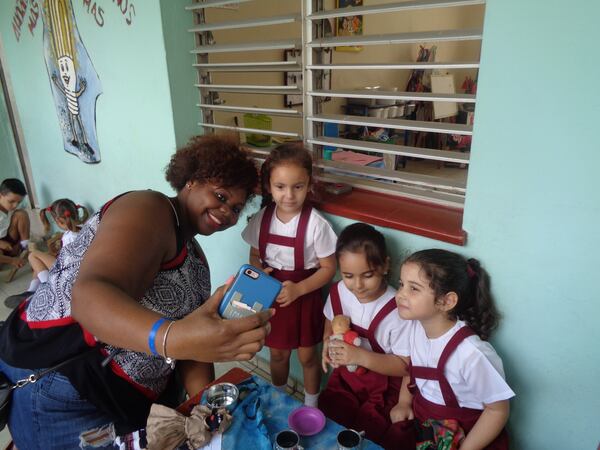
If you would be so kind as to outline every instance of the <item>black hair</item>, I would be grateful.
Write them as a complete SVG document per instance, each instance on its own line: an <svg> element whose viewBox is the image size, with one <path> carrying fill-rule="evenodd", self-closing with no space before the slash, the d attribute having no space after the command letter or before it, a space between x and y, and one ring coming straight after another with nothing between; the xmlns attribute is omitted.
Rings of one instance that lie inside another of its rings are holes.
<svg viewBox="0 0 600 450"><path fill-rule="evenodd" d="M0 195L6 195L12 193L25 197L27 193L24 183L18 179L13 178L9 178L2 181L0 185Z"/></svg>
<svg viewBox="0 0 600 450"><path fill-rule="evenodd" d="M283 164L294 164L304 168L307 172L310 180L312 180L312 158L310 152L303 146L302 142L290 142L279 145L271 151L261 167L261 181L262 195L261 208L270 204L273 200L269 191L271 171L276 167Z"/></svg>
<svg viewBox="0 0 600 450"><path fill-rule="evenodd" d="M338 238L335 253L338 264L341 253L346 252L357 253L361 252L364 253L368 264L371 269L375 269L383 267L386 265L388 258L385 240L384 236L372 226L365 223L358 222L350 225L343 229Z"/></svg>
<svg viewBox="0 0 600 450"><path fill-rule="evenodd" d="M457 303L453 309L448 312L450 318L463 320L484 340L488 339L493 331L498 325L500 317L491 294L489 275L481 266L478 260L473 258L467 259L457 253L440 249L429 249L416 252L407 258L404 263L414 263L418 265L429 281L429 285L434 291L436 300L450 292L456 292L458 299Z"/></svg>

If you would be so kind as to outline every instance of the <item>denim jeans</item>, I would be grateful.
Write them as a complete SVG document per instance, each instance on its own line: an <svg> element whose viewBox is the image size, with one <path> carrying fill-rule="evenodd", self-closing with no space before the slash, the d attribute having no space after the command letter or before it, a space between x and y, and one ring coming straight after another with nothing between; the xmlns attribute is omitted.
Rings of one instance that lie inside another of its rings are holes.
<svg viewBox="0 0 600 450"><path fill-rule="evenodd" d="M54 449L112 449L115 436L112 422L93 405L82 398L66 377L57 372L51 372L33 383L13 391L8 425L15 445L21 450ZM12 382L29 377L33 371L11 367L0 359L0 369Z"/></svg>

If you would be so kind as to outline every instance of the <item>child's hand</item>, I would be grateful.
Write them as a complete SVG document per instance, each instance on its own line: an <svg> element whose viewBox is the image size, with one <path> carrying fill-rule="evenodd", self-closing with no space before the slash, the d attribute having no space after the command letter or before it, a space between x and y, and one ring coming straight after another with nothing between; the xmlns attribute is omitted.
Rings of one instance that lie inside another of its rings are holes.
<svg viewBox="0 0 600 450"><path fill-rule="evenodd" d="M1 251L12 252L12 246L9 242L2 240L0 240L0 249Z"/></svg>
<svg viewBox="0 0 600 450"><path fill-rule="evenodd" d="M335 340L329 345L330 352L329 354L331 358L333 363L337 366L344 365L361 365L360 357L361 351L364 350L360 347L353 346L344 342L340 340Z"/></svg>
<svg viewBox="0 0 600 450"><path fill-rule="evenodd" d="M297 284L291 281L287 280L282 283L283 287L279 295L276 300L282 308L288 306L296 300L301 294L300 290Z"/></svg>
<svg viewBox="0 0 600 450"><path fill-rule="evenodd" d="M17 268L20 268L24 266L25 262L25 260L18 257L12 257L10 263L12 265Z"/></svg>
<svg viewBox="0 0 600 450"><path fill-rule="evenodd" d="M390 414L390 418L392 423L394 423L406 420L410 420L414 419L414 414L411 403L404 403L400 402L391 409Z"/></svg>
<svg viewBox="0 0 600 450"><path fill-rule="evenodd" d="M329 356L329 345L330 339L326 337L323 341L322 360L322 367L324 372L327 373L328 371L327 365L332 366L330 367L335 368L337 367L332 361Z"/></svg>

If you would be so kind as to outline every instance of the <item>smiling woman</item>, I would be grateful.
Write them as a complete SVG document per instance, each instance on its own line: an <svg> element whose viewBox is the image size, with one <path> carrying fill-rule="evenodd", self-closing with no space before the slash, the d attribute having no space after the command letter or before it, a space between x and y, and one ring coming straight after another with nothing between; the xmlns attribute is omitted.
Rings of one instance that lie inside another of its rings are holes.
<svg viewBox="0 0 600 450"><path fill-rule="evenodd" d="M211 296L208 264L194 236L198 234L207 236L233 226L258 182L257 171L251 159L234 142L216 137L198 137L174 154L167 168L166 177L178 194L172 198L151 190L126 193L110 201L88 221L72 244L59 254L48 279L28 301L14 312L0 330L0 369L12 382L29 376L33 369L52 367L75 355L83 356L36 383L14 391L9 427L16 446L22 448L74 448L90 433L109 430L108 436L122 436L145 426L150 406L164 391L174 372L174 362L187 392L193 395L214 378L212 362L250 359L262 347L272 312L268 310L247 318L223 321L216 312L224 291L223 286ZM108 439L105 448L112 448L112 439ZM39 425L31 430L32 420Z"/></svg>

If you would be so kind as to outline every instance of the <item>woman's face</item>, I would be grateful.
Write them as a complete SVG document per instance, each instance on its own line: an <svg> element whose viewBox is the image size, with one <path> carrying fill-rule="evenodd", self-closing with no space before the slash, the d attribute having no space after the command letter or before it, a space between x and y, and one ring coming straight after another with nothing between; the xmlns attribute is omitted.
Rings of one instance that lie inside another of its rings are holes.
<svg viewBox="0 0 600 450"><path fill-rule="evenodd" d="M226 188L214 183L199 183L197 180L187 184L183 189L188 191L185 200L185 208L189 221L189 225L196 234L209 235L217 231L222 231L236 224L247 200L246 192L243 188L231 187Z"/></svg>

